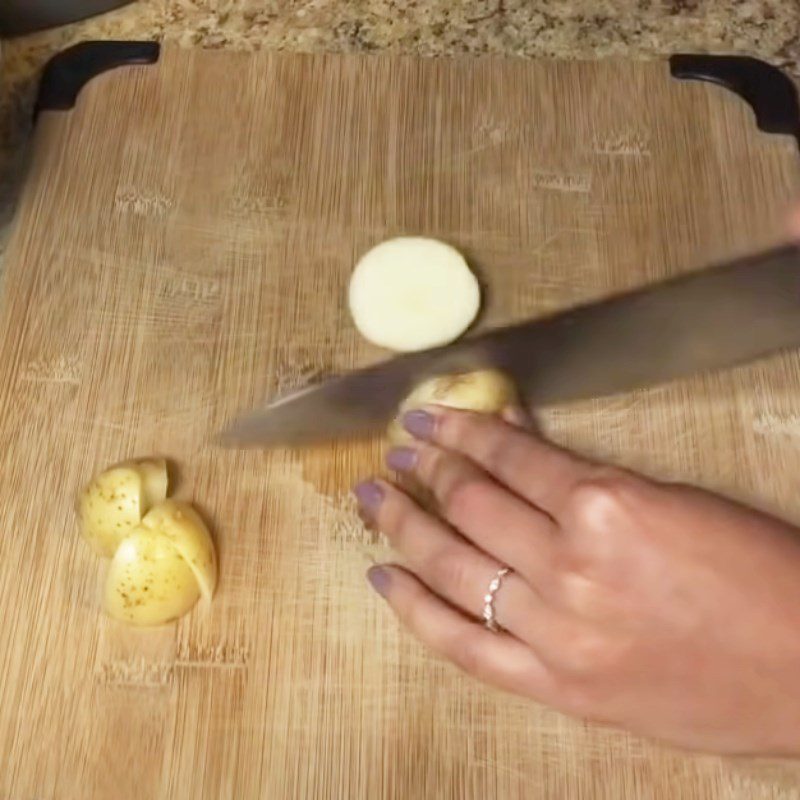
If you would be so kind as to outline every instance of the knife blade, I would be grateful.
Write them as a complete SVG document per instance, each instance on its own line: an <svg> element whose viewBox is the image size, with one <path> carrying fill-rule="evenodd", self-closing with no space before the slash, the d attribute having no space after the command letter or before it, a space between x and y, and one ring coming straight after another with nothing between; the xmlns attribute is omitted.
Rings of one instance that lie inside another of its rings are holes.
<svg viewBox="0 0 800 800"><path fill-rule="evenodd" d="M392 419L401 401L418 382L430 376L487 367L502 369L513 377L527 402L536 406L607 395L664 382L696 372L733 366L800 344L800 247L788 245L537 319L467 338L449 346L403 356L331 379L280 398L261 409L241 416L220 437L221 444L234 447L291 445L369 434L382 428Z"/></svg>

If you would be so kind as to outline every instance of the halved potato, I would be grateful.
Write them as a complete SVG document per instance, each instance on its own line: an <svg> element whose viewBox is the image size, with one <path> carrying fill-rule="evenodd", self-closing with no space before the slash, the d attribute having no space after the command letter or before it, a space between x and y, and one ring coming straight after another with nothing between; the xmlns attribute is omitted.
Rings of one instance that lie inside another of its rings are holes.
<svg viewBox="0 0 800 800"><path fill-rule="evenodd" d="M209 532L203 521L194 509L188 504L170 499L160 503L148 512L142 520L141 527L165 537L185 561L195 578L204 599L211 601L217 582L217 566L215 548Z"/></svg>
<svg viewBox="0 0 800 800"><path fill-rule="evenodd" d="M423 382L415 388L401 405L397 416L390 425L387 433L390 441L397 446L413 442L413 437L405 431L401 422L403 415L409 411L429 405L438 405L492 414L498 414L505 408L519 403L519 396L513 381L503 372L493 369L485 369L465 373L437 376Z"/></svg>
<svg viewBox="0 0 800 800"><path fill-rule="evenodd" d="M194 572L181 554L166 536L159 531L139 526L121 541L111 561L106 579L104 603L107 614L118 620L140 626L164 624L185 614L196 602L200 595L200 588Z"/></svg>
<svg viewBox="0 0 800 800"><path fill-rule="evenodd" d="M131 461L111 467L93 479L81 492L78 499L78 512L82 534L96 552L102 556L111 557L126 534L139 523L150 507L166 498L168 480L166 463L163 459L147 460Z"/></svg>

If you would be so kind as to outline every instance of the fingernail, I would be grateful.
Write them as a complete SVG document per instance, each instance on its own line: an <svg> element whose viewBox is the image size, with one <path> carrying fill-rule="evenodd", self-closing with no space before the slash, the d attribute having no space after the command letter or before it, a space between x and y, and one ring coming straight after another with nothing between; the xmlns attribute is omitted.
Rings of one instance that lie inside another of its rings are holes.
<svg viewBox="0 0 800 800"><path fill-rule="evenodd" d="M374 566L369 569L367 573L368 580L374 590L382 597L386 597L389 588L390 578L390 573L384 568L380 566Z"/></svg>
<svg viewBox="0 0 800 800"><path fill-rule="evenodd" d="M432 436L435 425L435 418L429 412L422 410L413 410L406 413L401 420L404 428L415 437L423 440L428 439Z"/></svg>
<svg viewBox="0 0 800 800"><path fill-rule="evenodd" d="M366 481L355 486L353 491L361 508L370 514L374 514L380 506L384 497L384 490L379 484L373 481Z"/></svg>
<svg viewBox="0 0 800 800"><path fill-rule="evenodd" d="M391 469L403 472L411 471L416 466L417 460L417 453L414 449L406 447L394 448L387 453L386 460L387 466Z"/></svg>

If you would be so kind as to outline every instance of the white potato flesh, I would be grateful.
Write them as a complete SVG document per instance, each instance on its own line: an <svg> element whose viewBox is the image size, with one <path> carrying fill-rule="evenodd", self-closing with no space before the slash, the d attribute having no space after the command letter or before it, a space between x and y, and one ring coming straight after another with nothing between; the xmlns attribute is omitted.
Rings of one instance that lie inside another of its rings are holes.
<svg viewBox="0 0 800 800"><path fill-rule="evenodd" d="M417 351L447 344L462 335L476 318L480 304L480 286L462 255L454 248L437 240L419 237L399 237L379 244L366 253L357 264L351 278L349 289L349 308L356 327L364 337L375 344L396 351Z"/></svg>
<svg viewBox="0 0 800 800"><path fill-rule="evenodd" d="M106 557L112 557L123 537L139 523L150 507L166 498L168 481L166 463L163 459L131 461L111 467L93 479L81 492L78 499L78 511L82 535L97 553Z"/></svg>
<svg viewBox="0 0 800 800"><path fill-rule="evenodd" d="M217 562L214 544L210 534L202 519L190 505L170 499L158 504L146 514L142 521L142 527L164 536L181 556L191 570L205 600L210 601L216 588L217 578Z"/></svg>
<svg viewBox="0 0 800 800"><path fill-rule="evenodd" d="M162 459L144 459L135 463L142 477L143 485L143 492L147 508L143 509L145 513L150 508L166 499L168 491L168 473L166 461Z"/></svg>
<svg viewBox="0 0 800 800"><path fill-rule="evenodd" d="M111 617L130 624L144 626L161 625L178 618L190 610L200 597L200 587L193 571L182 555L162 533L139 526L123 539L112 558L106 579L104 603L106 611Z"/></svg>
<svg viewBox="0 0 800 800"><path fill-rule="evenodd" d="M402 416L409 411L429 405L438 405L490 414L498 414L508 407L519 403L519 396L513 381L503 372L492 369L487 369L457 374L437 376L424 381L413 390L400 406L397 417L389 426L388 438L395 445L409 444L414 438L404 430L401 423Z"/></svg>

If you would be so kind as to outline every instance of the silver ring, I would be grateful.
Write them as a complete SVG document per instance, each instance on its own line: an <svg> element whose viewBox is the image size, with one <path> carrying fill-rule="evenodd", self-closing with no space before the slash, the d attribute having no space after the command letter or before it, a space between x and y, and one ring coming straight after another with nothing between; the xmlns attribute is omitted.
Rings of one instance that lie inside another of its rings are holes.
<svg viewBox="0 0 800 800"><path fill-rule="evenodd" d="M494 604L496 595L501 586L503 578L511 572L510 567L503 567L497 571L496 575L490 582L486 593L484 597L483 618L485 627L492 632L499 632L501 629L496 620L496 617Z"/></svg>

